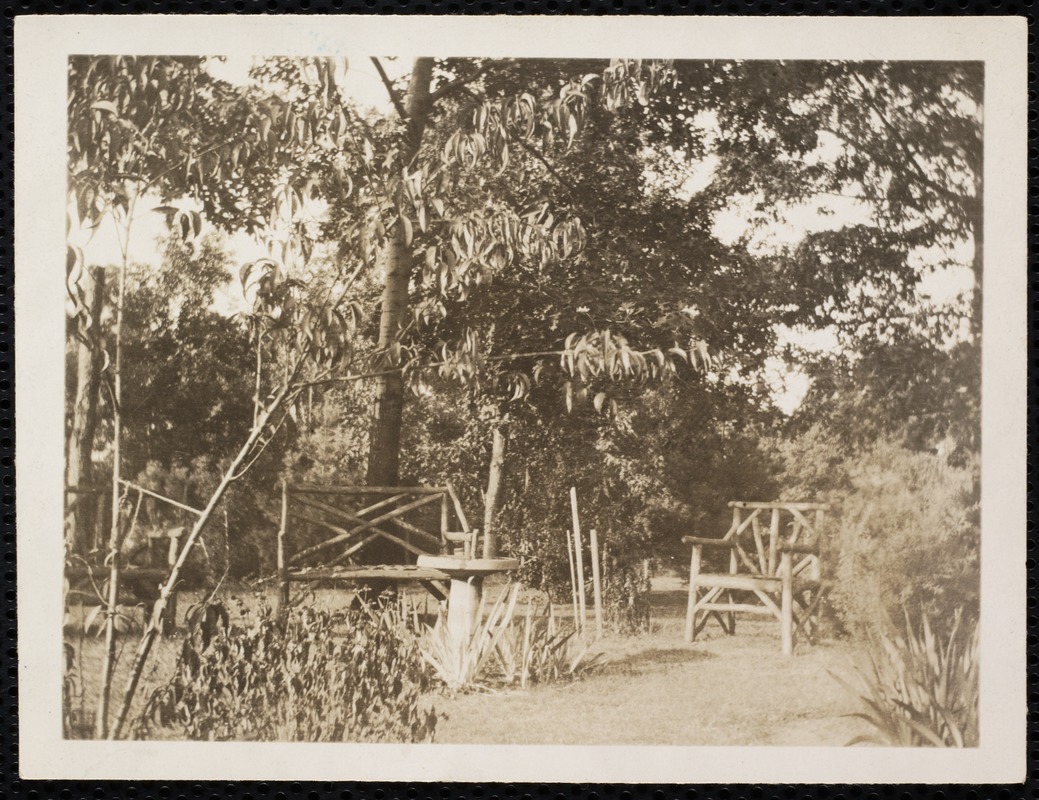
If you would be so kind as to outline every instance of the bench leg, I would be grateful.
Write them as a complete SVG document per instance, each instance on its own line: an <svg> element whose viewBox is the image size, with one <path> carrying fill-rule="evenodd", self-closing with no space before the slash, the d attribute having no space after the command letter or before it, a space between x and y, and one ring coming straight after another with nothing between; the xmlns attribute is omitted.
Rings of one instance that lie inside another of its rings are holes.
<svg viewBox="0 0 1039 800"><path fill-rule="evenodd" d="M782 650L783 655L789 656L793 654L793 582L791 553L786 552L782 556L781 632Z"/></svg>

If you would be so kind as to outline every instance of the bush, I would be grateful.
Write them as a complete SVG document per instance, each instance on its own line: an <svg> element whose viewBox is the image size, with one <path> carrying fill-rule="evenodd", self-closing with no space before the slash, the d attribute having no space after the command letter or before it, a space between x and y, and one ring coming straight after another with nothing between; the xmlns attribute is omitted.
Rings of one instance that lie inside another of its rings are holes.
<svg viewBox="0 0 1039 800"><path fill-rule="evenodd" d="M650 597L651 583L647 562L635 561L633 553L626 558L617 559L612 550L604 553L604 564L602 580L602 596L605 624L613 631L624 634L636 634L648 631L650 622Z"/></svg>
<svg viewBox="0 0 1039 800"><path fill-rule="evenodd" d="M412 742L432 741L438 716L423 696L431 684L415 639L400 611L391 607L375 610L364 608L339 617L307 607L291 611L282 625L263 601L255 613L241 609L242 624L231 622L223 606L207 606L202 623L186 639L172 678L150 696L137 722L135 738L147 738L153 726L175 730L188 738L198 740Z"/></svg>
<svg viewBox="0 0 1039 800"><path fill-rule="evenodd" d="M824 542L824 566L835 581L830 601L843 627L855 633L891 634L897 631L905 609L918 609L944 634L952 627L954 609L961 608L967 617L977 617L979 597L980 485L976 459L962 466L950 463L940 452L914 451L889 440L880 440L864 451L845 451L834 438L816 428L781 450L786 462L787 499L814 499L831 504Z"/></svg>
<svg viewBox="0 0 1039 800"><path fill-rule="evenodd" d="M962 615L957 613L947 636L935 634L927 616L923 615L919 625L914 625L907 616L905 636L883 637L874 642L868 666L858 671L865 689L858 695L866 710L856 715L869 723L875 729L873 734L859 737L850 743L866 742L897 746L977 747L978 742L979 662L979 629L976 623L962 624ZM841 680L854 693L855 688Z"/></svg>

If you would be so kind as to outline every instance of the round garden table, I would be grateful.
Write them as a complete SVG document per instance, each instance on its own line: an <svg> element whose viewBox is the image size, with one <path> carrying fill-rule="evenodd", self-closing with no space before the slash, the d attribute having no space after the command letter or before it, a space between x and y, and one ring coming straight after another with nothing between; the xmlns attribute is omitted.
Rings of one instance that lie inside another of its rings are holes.
<svg viewBox="0 0 1039 800"><path fill-rule="evenodd" d="M450 577L447 626L452 639L458 643L468 642L474 630L483 592L483 582L486 577L514 570L519 567L519 560L514 558L466 558L461 556L439 555L420 555L417 560L417 566L439 570Z"/></svg>

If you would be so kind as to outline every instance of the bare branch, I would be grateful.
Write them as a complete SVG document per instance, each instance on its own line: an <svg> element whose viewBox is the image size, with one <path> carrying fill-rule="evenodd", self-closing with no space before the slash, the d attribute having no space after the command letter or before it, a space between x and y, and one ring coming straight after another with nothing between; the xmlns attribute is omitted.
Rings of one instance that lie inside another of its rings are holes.
<svg viewBox="0 0 1039 800"><path fill-rule="evenodd" d="M435 103L439 100L464 87L481 77L487 72L488 66L481 66L481 67L472 74L468 76L454 80L440 87L430 95L430 102Z"/></svg>
<svg viewBox="0 0 1039 800"><path fill-rule="evenodd" d="M408 116L399 97L392 83L377 57L372 56L370 59L377 71L401 120L406 121Z"/></svg>

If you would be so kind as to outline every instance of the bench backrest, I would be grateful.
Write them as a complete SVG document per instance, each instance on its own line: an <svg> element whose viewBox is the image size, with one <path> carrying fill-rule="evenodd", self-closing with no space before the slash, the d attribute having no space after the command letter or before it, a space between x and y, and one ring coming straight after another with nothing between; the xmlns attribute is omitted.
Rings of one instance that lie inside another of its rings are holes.
<svg viewBox="0 0 1039 800"><path fill-rule="evenodd" d="M819 569L818 547L827 508L824 504L735 501L728 504L733 511L732 524L722 540L733 543L730 559L730 573L745 573L775 577L781 568L783 551L792 553L792 563L795 576L806 570L817 573Z"/></svg>

